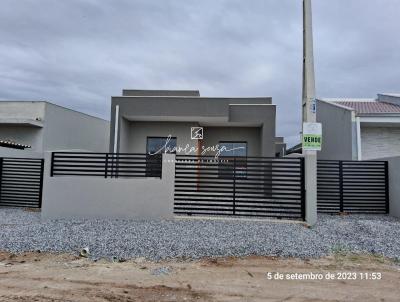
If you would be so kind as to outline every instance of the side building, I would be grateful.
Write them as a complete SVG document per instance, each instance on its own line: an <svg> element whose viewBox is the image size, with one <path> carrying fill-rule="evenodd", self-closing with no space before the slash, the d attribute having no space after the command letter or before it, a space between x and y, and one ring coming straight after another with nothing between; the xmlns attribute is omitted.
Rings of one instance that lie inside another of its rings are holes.
<svg viewBox="0 0 400 302"><path fill-rule="evenodd" d="M3 152L6 146L24 146L23 150L8 149L7 153L18 152L29 152L42 153L46 151L77 150L84 151L107 152L109 141L109 121L79 112L44 101L0 101L0 141L4 142L2 149Z"/></svg>
<svg viewBox="0 0 400 302"><path fill-rule="evenodd" d="M396 94L378 94L377 99L361 99L339 98L329 99L323 98L318 100L317 107L317 121L323 124L323 144L322 151L318 152L318 158L328 160L368 160L396 156L400 156L400 95Z"/></svg>

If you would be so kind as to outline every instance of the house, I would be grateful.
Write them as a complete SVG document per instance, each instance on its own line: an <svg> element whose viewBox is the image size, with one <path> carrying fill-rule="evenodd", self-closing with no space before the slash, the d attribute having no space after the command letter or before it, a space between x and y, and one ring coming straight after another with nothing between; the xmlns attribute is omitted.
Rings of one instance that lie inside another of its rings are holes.
<svg viewBox="0 0 400 302"><path fill-rule="evenodd" d="M109 154L89 154L57 152L45 155L44 194L42 217L51 219L65 217L109 217L170 219L177 215L220 215L274 217L292 219L304 219L305 209L303 184L304 162L303 158L275 158L276 153L285 153L285 144L283 138L275 136L276 108L270 97L248 98L229 98L201 97L199 91L123 90L122 96L112 97Z"/></svg>
<svg viewBox="0 0 400 302"><path fill-rule="evenodd" d="M167 90L123 90L122 96L114 96L111 101L110 152L155 154L164 152L191 155L219 155L224 156L275 157L277 148L281 151L283 146L283 139L275 137L276 109L270 97L241 98L201 97L199 91ZM276 148L276 142L281 146Z"/></svg>
<svg viewBox="0 0 400 302"><path fill-rule="evenodd" d="M278 157L282 157L286 155L286 143L284 141L284 137L276 137L276 141L275 144L276 148L275 153L276 151L275 156Z"/></svg>
<svg viewBox="0 0 400 302"><path fill-rule="evenodd" d="M9 147L15 144L22 147L18 149L30 148L26 150L15 150L16 153L26 153L30 152L41 153L46 151L65 150L80 150L100 152L106 152L108 148L109 132L109 122L105 120L79 112L44 101L0 101L0 141L7 142L2 144L3 149L7 148L10 154Z"/></svg>
<svg viewBox="0 0 400 302"><path fill-rule="evenodd" d="M386 94L378 94L377 99L356 99L342 98L328 99L324 98L317 100L317 121L323 124L323 144L322 149L318 154L318 159L333 160L367 160L400 155L400 94Z"/></svg>

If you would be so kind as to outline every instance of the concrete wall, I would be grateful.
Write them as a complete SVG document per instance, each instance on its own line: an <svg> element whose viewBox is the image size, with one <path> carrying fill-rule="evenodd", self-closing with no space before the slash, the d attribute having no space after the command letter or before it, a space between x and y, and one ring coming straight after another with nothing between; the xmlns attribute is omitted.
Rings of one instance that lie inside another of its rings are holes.
<svg viewBox="0 0 400 302"><path fill-rule="evenodd" d="M43 152L43 133L42 124L45 114L45 102L12 101L0 101L0 139L5 140L11 140L21 144L24 144L32 146L31 151Z"/></svg>
<svg viewBox="0 0 400 302"><path fill-rule="evenodd" d="M185 147L188 143L192 147L197 147L197 140L191 140L191 127L199 126L197 123L177 122L130 122L129 127L128 142L124 143L124 139L121 139L121 152L136 153L146 153L147 136L162 137L167 137L170 135L173 137L177 137L177 146ZM189 155L196 155L194 152ZM124 130L120 133L123 134Z"/></svg>
<svg viewBox="0 0 400 302"><path fill-rule="evenodd" d="M49 177L51 153L46 153L44 177L42 212L42 219L50 219L76 217L89 218L124 218L147 219L168 219L173 217L174 187L174 178L175 174L174 163L174 155L169 154L163 155L162 179L152 178L147 178L115 179L96 177Z"/></svg>
<svg viewBox="0 0 400 302"><path fill-rule="evenodd" d="M0 101L0 139L8 139L16 141L18 143L32 145L31 151L40 152L58 150L82 150L102 152L107 152L109 145L109 122L105 120L46 102L40 101L33 102L19 101Z"/></svg>
<svg viewBox="0 0 400 302"><path fill-rule="evenodd" d="M388 127L364 127L361 123L361 144L362 160L376 159L386 157L400 156L400 128Z"/></svg>
<svg viewBox="0 0 400 302"><path fill-rule="evenodd" d="M128 122L128 131L122 131L121 134L124 134L125 139L121 139L120 151L130 153L145 153L146 149L147 137L167 137L170 135L177 138L177 145L183 148L187 145L194 148L198 147L198 140L191 140L191 127L197 127L198 123L176 122ZM261 156L261 129L254 127L204 127L204 138L201 143L205 148L217 145L221 141L240 141L247 142L248 146L248 156ZM216 152L208 152L203 155L214 155ZM198 153L192 152L188 155L198 155ZM186 154L183 150L177 154ZM124 121L120 124L125 125L126 121Z"/></svg>
<svg viewBox="0 0 400 302"><path fill-rule="evenodd" d="M11 119L9 118L17 119L21 119L34 120L39 119L43 120L45 113L45 102L35 101L36 102L26 101L0 101L0 119Z"/></svg>
<svg viewBox="0 0 400 302"><path fill-rule="evenodd" d="M83 150L99 152L108 152L109 136L109 122L105 120L98 118L79 112L48 103L46 103L46 108L44 132L44 151L63 150Z"/></svg>
<svg viewBox="0 0 400 302"><path fill-rule="evenodd" d="M199 97L201 93L197 90L144 90L128 89L124 89L122 93L123 96L180 96Z"/></svg>
<svg viewBox="0 0 400 302"><path fill-rule="evenodd" d="M322 150L317 153L320 160L349 160L356 159L355 157L357 153L354 149L354 145L353 139L355 123L352 117L353 113L351 111L323 101L318 101L317 108L317 122L322 123ZM354 140L356 140L355 136Z"/></svg>
<svg viewBox="0 0 400 302"><path fill-rule="evenodd" d="M380 159L382 160L387 160L389 169L389 197L390 203L389 207L390 215L400 218L400 185L399 187L400 181L400 157L391 157L387 158Z"/></svg>
<svg viewBox="0 0 400 302"><path fill-rule="evenodd" d="M125 97L112 97L111 111L110 140L110 146L109 150L113 151L114 146L115 118L116 106L119 106L119 119L117 122L119 126L119 135L116 139L119 146L125 143L121 140L125 137L124 130L124 120L139 122L178 122L197 123L206 126L238 126L242 125L265 128L262 134L263 140L262 149L264 153L274 155L275 147L273 143L275 138L275 115L276 109L275 105L271 105L271 98L214 98L192 97Z"/></svg>
<svg viewBox="0 0 400 302"><path fill-rule="evenodd" d="M202 141L202 145L205 147L218 145L220 141L226 141L247 142L247 156L261 156L261 129L253 127L204 127L204 138ZM211 156L215 155L215 152L209 152L204 155L209 155Z"/></svg>
<svg viewBox="0 0 400 302"><path fill-rule="evenodd" d="M26 158L43 158L44 156L45 155L41 152L37 152L31 151L28 149L23 150L15 149L10 148L0 147L0 158L3 157L7 157Z"/></svg>
<svg viewBox="0 0 400 302"><path fill-rule="evenodd" d="M30 150L32 151L39 152L43 152L43 128L30 126L14 125L4 125L0 124L0 140L9 140L14 141L18 143L31 146Z"/></svg>
<svg viewBox="0 0 400 302"><path fill-rule="evenodd" d="M261 125L260 139L260 156L269 157L275 157L275 149L276 127L276 106L274 105L261 104L257 105L247 104L233 104L229 106L229 121L238 123L242 122L243 123L251 121L256 125Z"/></svg>

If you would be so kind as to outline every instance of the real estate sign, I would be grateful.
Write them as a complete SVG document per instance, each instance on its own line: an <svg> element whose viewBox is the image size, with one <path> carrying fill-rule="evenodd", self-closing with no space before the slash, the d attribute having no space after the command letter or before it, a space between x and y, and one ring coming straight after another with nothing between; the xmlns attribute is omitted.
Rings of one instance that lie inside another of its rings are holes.
<svg viewBox="0 0 400 302"><path fill-rule="evenodd" d="M321 151L322 139L322 124L320 123L303 123L303 133L302 146L303 150L316 151Z"/></svg>

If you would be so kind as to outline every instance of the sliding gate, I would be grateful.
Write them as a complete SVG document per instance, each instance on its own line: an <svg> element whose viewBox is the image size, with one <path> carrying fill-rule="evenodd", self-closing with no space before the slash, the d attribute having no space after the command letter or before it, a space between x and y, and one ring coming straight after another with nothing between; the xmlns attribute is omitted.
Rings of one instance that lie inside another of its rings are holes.
<svg viewBox="0 0 400 302"><path fill-rule="evenodd" d="M348 161L318 160L317 179L318 212L325 213L338 213L342 212L364 214L384 214L389 213L389 188L388 161Z"/></svg>
<svg viewBox="0 0 400 302"><path fill-rule="evenodd" d="M175 169L175 192L174 213L184 215L211 215L236 216L269 217L291 219L305 219L304 158L222 157L193 156L177 155Z"/></svg>

